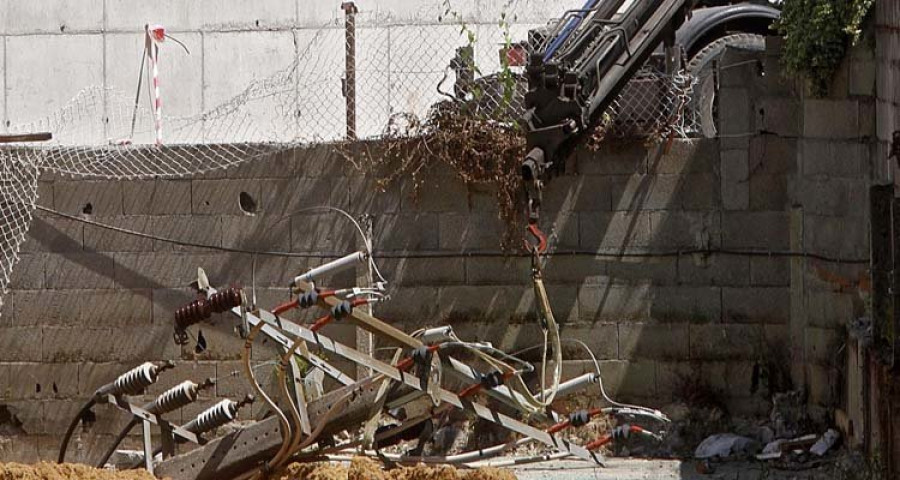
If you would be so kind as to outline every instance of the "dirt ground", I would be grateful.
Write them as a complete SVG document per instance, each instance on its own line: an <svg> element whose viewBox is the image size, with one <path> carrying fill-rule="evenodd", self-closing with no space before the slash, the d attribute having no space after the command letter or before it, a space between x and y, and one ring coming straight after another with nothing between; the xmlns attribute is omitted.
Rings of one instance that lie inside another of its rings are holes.
<svg viewBox="0 0 900 480"><path fill-rule="evenodd" d="M388 471L383 470L380 463L364 458L356 458L349 466L337 464L321 463L293 463L271 477L272 480L516 480L516 476L507 471L497 469L457 470L447 466L431 467L420 466L399 468ZM0 464L0 480L157 480L154 476L143 470L115 471L98 469L78 464L59 464L43 462L33 465L27 465L15 463Z"/></svg>
<svg viewBox="0 0 900 480"><path fill-rule="evenodd" d="M355 458L349 466L324 463L293 463L272 477L273 480L516 480L515 475L508 471L497 469L458 470L447 466L428 467L424 466L403 467L386 471L381 468L381 464L370 459L364 458Z"/></svg>
<svg viewBox="0 0 900 480"><path fill-rule="evenodd" d="M0 464L0 480L66 480L70 479L83 480L155 480L155 477L144 470L133 470L118 472L93 468L85 465L77 464L61 464L42 462L34 465L27 465L15 463Z"/></svg>

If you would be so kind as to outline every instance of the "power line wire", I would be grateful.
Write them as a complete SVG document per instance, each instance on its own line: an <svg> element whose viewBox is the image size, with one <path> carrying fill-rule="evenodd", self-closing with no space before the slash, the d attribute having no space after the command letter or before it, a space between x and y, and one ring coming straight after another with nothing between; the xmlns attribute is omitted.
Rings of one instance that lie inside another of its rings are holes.
<svg viewBox="0 0 900 480"><path fill-rule="evenodd" d="M721 255L755 257L788 258L803 258L817 260L829 263L862 265L869 263L869 259L847 258L807 252L799 252L788 250L709 248L690 248L659 251L637 251L574 249L558 250L551 252L548 256L578 256L598 258L666 258L697 255ZM293 252L254 250L205 244L160 236L128 229L65 213L37 204L36 209L71 220L120 233L182 246L209 249L232 253L267 256L303 258L341 257L345 252ZM383 259L401 259L408 258L415 259L438 258L530 257L531 253L499 250L479 250L471 251L374 252L373 257Z"/></svg>

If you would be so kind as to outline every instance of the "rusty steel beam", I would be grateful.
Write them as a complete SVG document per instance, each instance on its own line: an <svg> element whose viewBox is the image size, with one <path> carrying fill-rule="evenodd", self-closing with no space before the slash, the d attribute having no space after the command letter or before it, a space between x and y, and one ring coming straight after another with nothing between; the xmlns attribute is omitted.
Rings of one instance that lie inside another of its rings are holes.
<svg viewBox="0 0 900 480"><path fill-rule="evenodd" d="M414 349L425 345L422 341L396 328L356 307L347 318L358 327L370 332L389 338L398 344ZM521 409L521 404L525 402L524 397L504 384L494 389L485 390L486 394L515 409ZM453 367L446 371L462 381L477 381L476 371L471 367L451 357L446 357ZM533 413L533 418L544 421L558 422L561 417L550 407L544 412ZM341 303L341 299L334 297L326 297L319 300L322 305L329 308ZM304 293L309 291L314 287L308 282L301 280L296 282L296 288ZM294 335L298 335L299 331L288 328L288 332Z"/></svg>
<svg viewBox="0 0 900 480"><path fill-rule="evenodd" d="M494 411L480 403L472 401L442 388L436 388L435 392L440 401L460 410L467 410L484 419L502 426L512 431L534 439L558 450L565 451L583 459L602 466L604 462L602 455L588 450L577 444L573 443L504 414ZM298 337L327 351L359 364L363 364L384 375L415 390L430 391L426 382L394 366L378 360L311 330L294 324L294 329ZM271 323L276 318L269 312L260 309L262 320ZM484 389L489 392L494 389ZM249 318L253 314L247 314Z"/></svg>
<svg viewBox="0 0 900 480"><path fill-rule="evenodd" d="M174 480L213 480L234 478L259 466L274 455L282 444L282 438L277 417L270 417L223 437L212 440L205 446L163 461L156 466L155 472L157 476ZM379 383L371 381L377 377L370 377L356 384L342 387L308 403L308 413L311 425L315 425L325 420L326 413L333 404L348 392L355 392L348 405L340 409L339 414L328 421L320 435L323 438L364 422L371 412L371 405L375 398Z"/></svg>
<svg viewBox="0 0 900 480"><path fill-rule="evenodd" d="M160 475L177 480L203 480L217 478L230 478L256 468L276 453L282 443L278 420L270 418L212 442L203 448L164 461L156 468ZM326 421L322 435L329 435L360 424L370 416L379 383L373 381L376 377L369 377L359 383L344 387L308 404L309 423L315 425ZM457 408L471 411L478 416L501 425L516 432L597 464L604 464L602 456L502 414L493 411L478 403L463 399L452 393L439 388L441 400ZM419 380L393 367L290 322L285 322L282 326L298 337L358 363L361 363L398 382L406 388L392 390L387 401L395 400L407 394L410 388L422 391L426 390ZM399 344L414 348L422 345L421 341L356 308L350 315L353 322L364 329L387 337ZM334 418L325 420L325 413L345 392L358 390L351 403ZM259 311L262 317L273 317L266 320L253 314L247 316L271 325L278 319L267 311ZM327 297L319 301L325 306L334 306L341 300ZM296 286L305 292L312 287L308 283L299 281ZM284 335L276 330L268 334L277 340Z"/></svg>

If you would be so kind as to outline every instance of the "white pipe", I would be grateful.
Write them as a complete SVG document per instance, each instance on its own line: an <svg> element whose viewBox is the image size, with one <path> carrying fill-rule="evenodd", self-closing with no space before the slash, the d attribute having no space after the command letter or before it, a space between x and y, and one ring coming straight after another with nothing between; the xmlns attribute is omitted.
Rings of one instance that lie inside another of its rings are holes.
<svg viewBox="0 0 900 480"><path fill-rule="evenodd" d="M599 373L587 373L560 384L556 392L557 396L562 397L588 387L592 384L598 383L600 379ZM552 393L549 388L543 392L541 398L545 398Z"/></svg>
<svg viewBox="0 0 900 480"><path fill-rule="evenodd" d="M429 344L453 340L454 338L452 326L443 326L426 329L422 333L420 338L423 343Z"/></svg>
<svg viewBox="0 0 900 480"><path fill-rule="evenodd" d="M339 272L355 266L356 263L363 263L366 259L366 253L362 251L358 251L314 268L305 273L294 278L294 285L302 282L314 282L318 279L327 275Z"/></svg>

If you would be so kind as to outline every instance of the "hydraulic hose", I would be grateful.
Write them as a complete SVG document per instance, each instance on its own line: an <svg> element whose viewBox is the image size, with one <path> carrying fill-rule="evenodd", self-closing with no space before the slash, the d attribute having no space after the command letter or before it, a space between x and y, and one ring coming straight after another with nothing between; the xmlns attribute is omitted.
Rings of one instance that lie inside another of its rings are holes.
<svg viewBox="0 0 900 480"><path fill-rule="evenodd" d="M95 396L85 403L71 422L63 438L60 448L58 459L58 463L64 463L69 442L75 429L82 419L91 409L97 402Z"/></svg>
<svg viewBox="0 0 900 480"><path fill-rule="evenodd" d="M250 357L252 348L252 344L255 338L267 323L260 321L249 333L245 342L242 357L244 371L250 381L251 385L257 393L273 411L277 415L281 427L282 439L290 438L292 434L290 423L284 413L266 393L259 384L250 365ZM274 464L273 460L280 459L286 447L283 443L281 448L273 459L266 463L266 471Z"/></svg>
<svg viewBox="0 0 900 480"><path fill-rule="evenodd" d="M383 377L383 375L378 375L359 382L356 389L349 390L331 405L322 418L317 423L316 427L305 440L296 446L296 450L292 451L282 459L282 463L290 458L291 454L297 451L307 447L315 442L338 411L346 407L350 400L358 394L357 389L363 388L373 381L377 381ZM250 472L236 478L235 480L257 479L264 478L265 472L269 471L273 467L269 461L261 470Z"/></svg>
<svg viewBox="0 0 900 480"><path fill-rule="evenodd" d="M276 457L271 460L275 468L281 467L281 465L295 449L300 442L302 434L302 419L297 405L291 397L286 378L286 370L300 344L304 342L302 339L298 338L283 356L277 368L277 374L280 394L290 408L291 418L293 422L293 429L290 438L284 436L282 446L279 452L284 452L284 456L281 458ZM302 389L298 394L303 396Z"/></svg>

